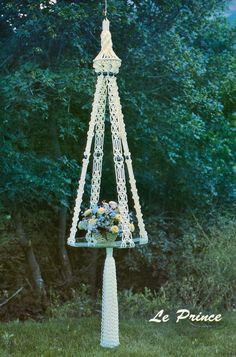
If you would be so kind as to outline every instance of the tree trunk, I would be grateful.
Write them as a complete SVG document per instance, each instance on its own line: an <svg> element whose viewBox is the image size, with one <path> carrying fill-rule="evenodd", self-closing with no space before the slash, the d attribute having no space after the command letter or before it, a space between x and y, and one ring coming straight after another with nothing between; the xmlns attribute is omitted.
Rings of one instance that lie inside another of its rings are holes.
<svg viewBox="0 0 236 357"><path fill-rule="evenodd" d="M63 268L62 274L64 278L65 281L70 282L72 279L72 275L71 266L67 252L65 245L66 222L67 218L67 209L65 206L61 206L59 214L59 230L58 237L59 251L62 263L62 270Z"/></svg>
<svg viewBox="0 0 236 357"><path fill-rule="evenodd" d="M72 279L72 271L70 262L67 251L65 245L66 233L67 211L67 207L63 205L60 207L59 214L59 222L58 237L58 241L59 253L62 264L62 273L63 277L66 282L70 282ZM60 158L62 156L61 151L59 140L58 141L57 125L52 113L50 114L51 126L50 128L51 130L53 153L55 157L56 158Z"/></svg>
<svg viewBox="0 0 236 357"><path fill-rule="evenodd" d="M33 285L37 294L40 298L45 295L45 292L44 281L42 277L40 267L35 256L31 241L27 239L26 234L24 230L22 222L21 214L18 210L16 213L15 211L13 215L15 222L17 235L20 241L20 243L25 253L26 259L30 269L32 281L33 281Z"/></svg>
<svg viewBox="0 0 236 357"><path fill-rule="evenodd" d="M98 249L92 249L91 252L91 256L90 258L93 263L91 267L91 269L89 273L90 277L91 294L94 300L96 300L97 290L97 271L99 254L98 253Z"/></svg>

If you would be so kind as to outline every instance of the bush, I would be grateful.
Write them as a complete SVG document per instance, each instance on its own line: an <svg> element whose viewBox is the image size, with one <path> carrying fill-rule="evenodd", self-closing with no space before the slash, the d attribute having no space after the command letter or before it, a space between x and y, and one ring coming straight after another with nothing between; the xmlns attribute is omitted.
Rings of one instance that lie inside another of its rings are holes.
<svg viewBox="0 0 236 357"><path fill-rule="evenodd" d="M121 317L138 318L142 317L148 319L152 318L161 309L169 309L172 307L166 298L164 289L161 288L158 293L153 291L146 287L142 292L133 292L132 289L123 291L118 294L119 304L119 309Z"/></svg>
<svg viewBox="0 0 236 357"><path fill-rule="evenodd" d="M47 316L51 317L55 317L60 319L71 318L75 318L87 316L91 316L93 313L93 309L94 303L88 293L88 288L85 284L81 284L79 291L74 291L74 298L70 301L64 304L61 303L60 297L55 294L53 298L52 297L52 302L47 311Z"/></svg>
<svg viewBox="0 0 236 357"><path fill-rule="evenodd" d="M194 221L192 226L184 228L184 223L182 224L183 234L175 238L175 240L166 237L166 246L170 246L166 253L162 252L166 258L167 278L160 291L164 292L166 303L173 306L180 305L205 308L222 308L229 309L235 306L236 280L235 251L236 251L236 220L232 215L219 216L207 222L202 219L201 224L193 214ZM152 257L151 264L154 264Z"/></svg>
<svg viewBox="0 0 236 357"><path fill-rule="evenodd" d="M177 287L176 288L179 293L179 298L186 304L198 305L204 308L209 307L214 308L221 307L228 309L235 305L236 281L236 269L235 262L236 240L236 219L232 217L219 217L217 221L208 228L208 232L205 232L201 225L196 221L197 226L192 234L192 236L186 233L183 237L182 246L186 247L189 241L193 248L193 254L189 255L187 249L183 249L183 266L181 270L183 274L182 279L171 283Z"/></svg>

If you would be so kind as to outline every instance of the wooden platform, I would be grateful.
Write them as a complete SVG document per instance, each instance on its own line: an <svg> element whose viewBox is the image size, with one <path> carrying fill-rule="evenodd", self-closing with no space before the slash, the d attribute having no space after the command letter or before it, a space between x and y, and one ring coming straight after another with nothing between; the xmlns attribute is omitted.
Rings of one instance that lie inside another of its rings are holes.
<svg viewBox="0 0 236 357"><path fill-rule="evenodd" d="M125 249L121 247L121 245L122 241L120 239L119 241L109 242L105 242L103 243L99 242L95 244L93 243L83 242L67 243L69 246L79 248L116 248ZM140 237L137 238L134 238L133 240L135 244L135 247L139 245L143 245L147 243L140 243ZM127 246L128 250L130 248L135 248Z"/></svg>

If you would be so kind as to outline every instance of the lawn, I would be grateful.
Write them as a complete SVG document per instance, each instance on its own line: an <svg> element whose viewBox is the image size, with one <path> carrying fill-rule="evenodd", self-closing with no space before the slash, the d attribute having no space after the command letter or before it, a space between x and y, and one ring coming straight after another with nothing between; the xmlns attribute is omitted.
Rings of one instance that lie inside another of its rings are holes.
<svg viewBox="0 0 236 357"><path fill-rule="evenodd" d="M232 312L224 315L222 321L218 323L195 325L187 321L176 323L170 322L158 324L149 322L144 320L120 320L120 341L121 345L117 348L111 350L101 348L99 344L100 332L100 317L61 320L57 319L48 320L41 323L33 321L1 323L0 328L0 357L16 356L27 357L27 356L48 357L52 356L79 357L125 356L140 357L166 357L170 356L191 357L236 356L236 313Z"/></svg>

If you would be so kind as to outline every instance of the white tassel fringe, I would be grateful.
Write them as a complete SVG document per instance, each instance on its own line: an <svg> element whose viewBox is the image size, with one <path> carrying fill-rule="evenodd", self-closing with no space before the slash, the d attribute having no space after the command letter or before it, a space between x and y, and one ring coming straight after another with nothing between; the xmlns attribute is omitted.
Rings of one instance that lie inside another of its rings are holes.
<svg viewBox="0 0 236 357"><path fill-rule="evenodd" d="M103 281L102 304L102 311L101 334L101 340L100 345L103 347L111 348L115 347L119 345L119 332L118 309L117 289L116 270L115 261L113 257L113 248L106 248L106 257L103 274Z"/></svg>

